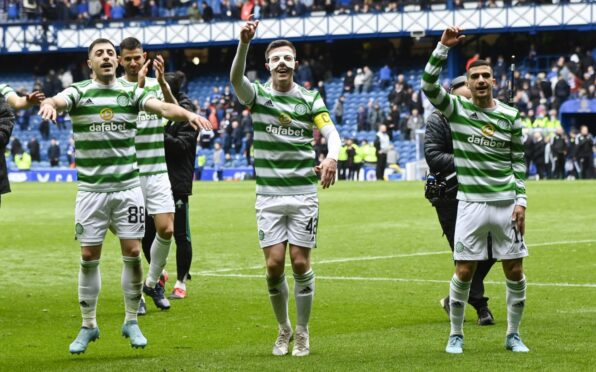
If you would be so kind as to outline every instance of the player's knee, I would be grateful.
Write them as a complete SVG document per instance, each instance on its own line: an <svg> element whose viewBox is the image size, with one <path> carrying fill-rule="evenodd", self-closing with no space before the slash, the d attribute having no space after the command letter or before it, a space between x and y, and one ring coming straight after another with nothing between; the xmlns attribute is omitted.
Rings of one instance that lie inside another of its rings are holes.
<svg viewBox="0 0 596 372"><path fill-rule="evenodd" d="M170 224L168 224L163 226L159 229L158 233L161 238L164 239L168 240L171 239L174 233L174 229L172 225Z"/></svg>
<svg viewBox="0 0 596 372"><path fill-rule="evenodd" d="M266 262L267 268L267 272L270 277L276 277L281 276L281 275L284 271L284 261L285 260L274 257L269 257Z"/></svg>
<svg viewBox="0 0 596 372"><path fill-rule="evenodd" d="M82 250L81 253L81 257L83 261L91 261L99 259L99 257L95 252L88 250Z"/></svg>
<svg viewBox="0 0 596 372"><path fill-rule="evenodd" d="M467 265L457 265L456 268L456 274L459 280L467 282L471 280L473 275L473 268Z"/></svg>
<svg viewBox="0 0 596 372"><path fill-rule="evenodd" d="M505 268L506 276L509 280L518 281L522 280L523 276L523 267L521 264L515 263L516 264L511 264L506 267Z"/></svg>
<svg viewBox="0 0 596 372"><path fill-rule="evenodd" d="M121 246L122 250L122 255L128 257L136 257L140 256L142 248L141 244L124 244Z"/></svg>
<svg viewBox="0 0 596 372"><path fill-rule="evenodd" d="M306 273L309 269L310 268L310 264L309 260L305 257L298 257L293 260L292 264L293 272L297 274L302 274Z"/></svg>

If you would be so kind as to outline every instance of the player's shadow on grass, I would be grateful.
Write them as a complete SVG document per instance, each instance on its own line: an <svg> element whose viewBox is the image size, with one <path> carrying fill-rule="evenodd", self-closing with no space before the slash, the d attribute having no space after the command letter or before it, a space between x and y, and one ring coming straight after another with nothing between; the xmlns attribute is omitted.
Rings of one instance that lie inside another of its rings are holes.
<svg viewBox="0 0 596 372"><path fill-rule="evenodd" d="M104 364L113 361L125 361L129 360L133 361L141 359L146 361L152 359L159 360L159 357L154 355L149 355L143 354L143 350L136 350L140 353L132 353L128 355L115 356L99 355L88 356L82 355L71 355L70 357L64 358L59 362L61 363L65 362L70 363L79 363L100 362Z"/></svg>

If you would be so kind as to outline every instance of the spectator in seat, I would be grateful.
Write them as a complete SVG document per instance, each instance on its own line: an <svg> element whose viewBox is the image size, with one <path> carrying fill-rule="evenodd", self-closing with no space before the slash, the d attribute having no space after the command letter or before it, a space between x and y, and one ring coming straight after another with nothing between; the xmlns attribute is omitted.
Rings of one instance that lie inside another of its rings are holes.
<svg viewBox="0 0 596 372"><path fill-rule="evenodd" d="M31 160L37 162L41 161L40 150L40 145L36 138L32 136L30 140L27 144L27 148L31 156Z"/></svg>
<svg viewBox="0 0 596 372"><path fill-rule="evenodd" d="M379 72L379 76L380 88L383 90L387 88L391 83L392 79L392 72L388 65L386 63L381 69Z"/></svg>
<svg viewBox="0 0 596 372"><path fill-rule="evenodd" d="M333 109L333 110L335 117L335 123L338 125L342 125L343 123L345 97L342 95L336 99Z"/></svg>
<svg viewBox="0 0 596 372"><path fill-rule="evenodd" d="M50 145L48 149L48 158L52 167L55 167L59 165L60 151L60 149L58 141L54 138L52 138L51 141Z"/></svg>
<svg viewBox="0 0 596 372"><path fill-rule="evenodd" d="M351 69L346 72L346 75L343 80L343 92L346 93L350 93L354 92L355 87L354 82L355 84L355 78L353 74L353 71Z"/></svg>
<svg viewBox="0 0 596 372"><path fill-rule="evenodd" d="M554 96L553 109L559 110L562 103L568 99L571 93L570 87L563 74L562 73L559 77L554 89Z"/></svg>
<svg viewBox="0 0 596 372"><path fill-rule="evenodd" d="M374 76L372 71L368 66L364 66L363 69L363 82L362 86L363 92L367 93L371 91L373 83L373 78Z"/></svg>
<svg viewBox="0 0 596 372"><path fill-rule="evenodd" d="M212 7L208 5L206 1L203 1L202 4L202 17L205 23L206 21L207 23L212 21L214 17L214 13Z"/></svg>
<svg viewBox="0 0 596 372"><path fill-rule="evenodd" d="M414 109L411 113L410 117L409 117L407 122L407 126L409 133L409 139L411 140L415 140L416 138L416 130L420 129L423 127L424 123L423 119L418 110Z"/></svg>
<svg viewBox="0 0 596 372"><path fill-rule="evenodd" d="M365 106L361 104L358 108L357 115L357 125L358 131L366 131L370 130L370 129L367 122L367 110Z"/></svg>
<svg viewBox="0 0 596 372"><path fill-rule="evenodd" d="M354 80L354 92L357 93L361 93L364 82L365 77L364 72L362 68L358 68Z"/></svg>

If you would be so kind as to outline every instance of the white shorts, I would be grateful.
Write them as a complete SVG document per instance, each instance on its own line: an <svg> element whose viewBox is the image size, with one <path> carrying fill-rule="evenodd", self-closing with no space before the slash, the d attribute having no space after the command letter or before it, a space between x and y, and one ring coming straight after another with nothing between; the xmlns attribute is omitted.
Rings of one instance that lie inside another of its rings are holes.
<svg viewBox="0 0 596 372"><path fill-rule="evenodd" d="M258 236L261 248L288 241L290 244L306 248L312 248L316 247L316 239L318 220L318 195L316 193L312 194L280 196L257 195L256 202L256 212L258 232Z"/></svg>
<svg viewBox="0 0 596 372"><path fill-rule="evenodd" d="M515 205L515 201L500 201L487 203L459 201L454 239L455 244L453 258L457 261L480 261L488 259L487 237L490 232L492 239L492 257L496 259L505 260L521 258L528 256L528 251L522 236L517 230L515 223L511 220Z"/></svg>
<svg viewBox="0 0 596 372"><path fill-rule="evenodd" d="M101 193L78 191L76 200L75 215L75 230L76 236L82 246L102 245L108 227L121 239L142 239L145 231L145 210L142 193L139 186L128 190L108 193Z"/></svg>
<svg viewBox="0 0 596 372"><path fill-rule="evenodd" d="M175 209L171 186L167 172L154 175L144 176L140 176L140 181L148 214L152 216L165 213L175 213Z"/></svg>

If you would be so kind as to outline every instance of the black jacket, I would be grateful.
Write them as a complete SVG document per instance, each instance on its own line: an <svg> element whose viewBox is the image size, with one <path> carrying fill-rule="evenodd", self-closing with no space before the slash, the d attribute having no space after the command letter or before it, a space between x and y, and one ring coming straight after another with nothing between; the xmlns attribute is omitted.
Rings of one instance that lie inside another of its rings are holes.
<svg viewBox="0 0 596 372"><path fill-rule="evenodd" d="M553 154L558 157L560 156L564 156L568 153L568 149L569 145L567 140L566 137L559 135L555 135L555 136L552 141L551 149Z"/></svg>
<svg viewBox="0 0 596 372"><path fill-rule="evenodd" d="M585 136L581 134L577 134L575 141L575 152L574 156L577 158L583 158L581 157L590 158L593 156L593 137L589 134Z"/></svg>
<svg viewBox="0 0 596 372"><path fill-rule="evenodd" d="M192 127L189 122L175 122L169 121L164 129L164 138L165 154L169 177L172 188L173 195L191 195L195 162L197 139L199 132ZM192 103L189 97L180 92L177 98L179 106L195 113L196 108Z"/></svg>
<svg viewBox="0 0 596 372"><path fill-rule="evenodd" d="M429 117L426 124L426 128L424 150L426 161L432 173L439 173L444 175L448 175L456 171L455 169L451 131L448 120L438 111L434 111Z"/></svg>
<svg viewBox="0 0 596 372"><path fill-rule="evenodd" d="M10 192L10 187L8 177L8 173L5 156L4 155L6 147L10 139L15 122L15 119L13 114L7 103L0 96L0 194L2 194Z"/></svg>
<svg viewBox="0 0 596 372"><path fill-rule="evenodd" d="M431 173L438 175L438 182L455 172L455 165L454 161L452 136L450 126L448 120L438 111L434 111L429 117L426 123L426 127L424 148L425 158ZM454 178L448 182L448 188L449 192L445 195L448 198L455 198L457 193L457 178Z"/></svg>

